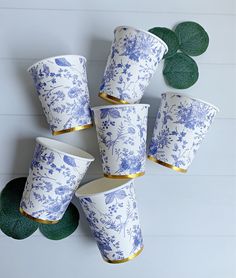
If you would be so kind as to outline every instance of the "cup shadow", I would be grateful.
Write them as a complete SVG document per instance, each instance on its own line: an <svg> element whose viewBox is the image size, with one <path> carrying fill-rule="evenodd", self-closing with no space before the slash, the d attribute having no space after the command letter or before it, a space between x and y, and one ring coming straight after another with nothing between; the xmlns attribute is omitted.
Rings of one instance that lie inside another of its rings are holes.
<svg viewBox="0 0 236 278"><path fill-rule="evenodd" d="M103 76L108 56L110 52L111 43L113 43L111 41L102 39L100 38L92 37L90 43L89 42L90 47L88 51L88 57L92 57L88 59L87 67L88 81L88 85L90 94L90 98L91 106L105 105L109 103L98 97L99 90ZM96 53L96 56L93 54Z"/></svg>
<svg viewBox="0 0 236 278"><path fill-rule="evenodd" d="M12 161L12 173L19 173L19 168L21 174L25 174L23 176L27 177L28 175L28 171L31 161L34 150L35 143L35 139L33 138L20 138L16 140L15 149L15 155L13 160ZM23 163L25 162L29 162L27 164Z"/></svg>

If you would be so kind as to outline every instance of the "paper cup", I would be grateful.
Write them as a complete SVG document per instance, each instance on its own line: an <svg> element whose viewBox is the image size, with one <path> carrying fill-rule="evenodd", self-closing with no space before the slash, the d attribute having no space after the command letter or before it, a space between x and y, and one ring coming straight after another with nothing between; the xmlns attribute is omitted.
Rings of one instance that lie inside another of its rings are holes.
<svg viewBox="0 0 236 278"><path fill-rule="evenodd" d="M97 243L99 249L104 260L110 263L122 263L130 260L140 254L143 248L143 240L139 221L139 217L135 195L133 180L113 180L102 178L91 182L79 188L76 192L76 196L78 197L87 219L88 223Z"/></svg>
<svg viewBox="0 0 236 278"><path fill-rule="evenodd" d="M28 71L32 76L40 100L43 108L44 113L53 135L56 135L77 130L88 128L92 126L91 114L90 109L88 88L87 83L86 64L86 60L84 57L76 55L65 55L56 57L48 58L38 62L30 67Z"/></svg>
<svg viewBox="0 0 236 278"><path fill-rule="evenodd" d="M114 178L133 178L144 175L146 158L146 142L147 126L148 104L129 104L127 105L117 105L103 106L92 108L94 115L94 119L96 127L97 135L104 175L105 177Z"/></svg>
<svg viewBox="0 0 236 278"><path fill-rule="evenodd" d="M38 137L36 140L36 145L27 181L25 187L20 205L20 212L31 219L41 223L51 224L56 223L61 219L69 204L77 188L88 168L90 164L94 159L90 154L80 149L58 141L46 138Z"/></svg>
<svg viewBox="0 0 236 278"><path fill-rule="evenodd" d="M99 96L113 103L139 103L145 90L164 55L168 50L167 45L157 36L146 31L136 29L132 27L121 26L114 29L114 39L111 48L102 82L100 88Z"/></svg>
<svg viewBox="0 0 236 278"><path fill-rule="evenodd" d="M214 118L217 112L219 111L217 107L204 101L193 98L182 94L174 93L164 93L162 96L161 104L158 112L151 142L149 148L148 158L162 165L183 173L186 172L194 157Z"/></svg>

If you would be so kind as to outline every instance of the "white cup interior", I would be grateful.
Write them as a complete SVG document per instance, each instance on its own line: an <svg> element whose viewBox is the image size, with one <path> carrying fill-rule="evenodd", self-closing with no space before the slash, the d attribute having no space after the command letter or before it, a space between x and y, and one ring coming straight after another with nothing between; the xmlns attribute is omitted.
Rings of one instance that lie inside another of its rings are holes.
<svg viewBox="0 0 236 278"><path fill-rule="evenodd" d="M128 179L113 179L105 178L101 178L96 180L95 180L86 184L82 186L77 190L75 195L78 197L80 197L102 193L108 192L121 186L132 180Z"/></svg>
<svg viewBox="0 0 236 278"><path fill-rule="evenodd" d="M78 148L62 142L47 138L42 137L38 137L37 139L36 137L36 142L52 150L63 153L63 154L67 154L74 157L91 161L95 160L94 159L94 157L88 153Z"/></svg>

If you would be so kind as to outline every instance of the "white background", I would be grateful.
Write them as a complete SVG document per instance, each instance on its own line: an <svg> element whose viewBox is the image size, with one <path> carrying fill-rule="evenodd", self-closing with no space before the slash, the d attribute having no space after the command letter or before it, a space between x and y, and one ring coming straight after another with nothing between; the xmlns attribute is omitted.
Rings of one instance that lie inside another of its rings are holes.
<svg viewBox="0 0 236 278"><path fill-rule="evenodd" d="M0 128L0 191L12 177L26 176L34 147L35 136L46 136L51 137L30 77L26 70L31 64L42 58L63 54L81 54L88 58L88 75L92 106L104 103L97 95L113 35L113 29L119 25L129 25L145 29L157 26L174 27L177 23L188 20L196 21L204 26L210 37L210 45L206 53L197 58L200 74L199 81L191 88L184 92L213 103L221 110L187 174L180 174L148 161L146 175L136 181L137 195L144 236L145 247L143 253L131 262L118 265L111 265L103 262L82 215L80 226L70 238L60 241L51 241L45 238L38 232L26 240L16 241L0 233L0 278L78 277L111 277L214 278L236 278L236 152L235 148L236 132L236 82L236 10L234 0L185 0L173 1L147 0L138 2L134 0L107 1L51 0L32 1L28 0L0 0ZM59 136L55 139L69 142L90 152L98 159L90 168L85 180L89 180L102 176L94 127L93 129ZM161 93L171 89L166 86L163 80L161 64L141 102L150 103L149 140Z"/></svg>

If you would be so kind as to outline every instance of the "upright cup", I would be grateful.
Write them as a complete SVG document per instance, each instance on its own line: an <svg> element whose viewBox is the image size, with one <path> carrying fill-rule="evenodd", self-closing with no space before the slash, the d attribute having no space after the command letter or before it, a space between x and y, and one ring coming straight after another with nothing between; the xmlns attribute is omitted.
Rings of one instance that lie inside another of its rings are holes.
<svg viewBox="0 0 236 278"><path fill-rule="evenodd" d="M90 154L80 149L58 141L46 138L38 137L36 140L36 146L24 191L20 205L20 212L31 219L41 223L52 224L56 223L61 219L82 179L90 164L94 159Z"/></svg>
<svg viewBox="0 0 236 278"><path fill-rule="evenodd" d="M111 48L102 82L100 88L99 96L113 103L139 103L147 86L148 86L151 79L165 53L168 51L168 47L159 37L146 31L136 29L132 27L121 26L114 29L114 39Z"/></svg>
<svg viewBox="0 0 236 278"><path fill-rule="evenodd" d="M90 109L88 88L87 83L86 64L86 60L84 57L76 55L64 55L66 56L61 56L44 59L31 66L27 71L31 74L48 123L53 135L56 135L77 130L88 128L92 126L92 122Z"/></svg>
<svg viewBox="0 0 236 278"><path fill-rule="evenodd" d="M143 240L139 221L139 217L135 195L133 180L113 180L102 178L91 182L79 188L76 192L76 196L78 197L87 219L91 230L96 241L99 249L104 260L110 263L122 263L130 260L140 254L143 248Z"/></svg>
<svg viewBox="0 0 236 278"><path fill-rule="evenodd" d="M192 162L194 157L214 118L217 112L219 111L217 107L204 101L187 96L183 94L173 93L163 93L161 103L157 116L152 138L149 148L148 158L153 161L177 171L185 173Z"/></svg>
<svg viewBox="0 0 236 278"><path fill-rule="evenodd" d="M111 178L133 178L144 175L146 158L146 144L147 128L148 104L127 104L125 105L117 105L103 106L92 108L94 115L94 119L96 127L98 142L100 150L100 154L102 161L104 176Z"/></svg>

